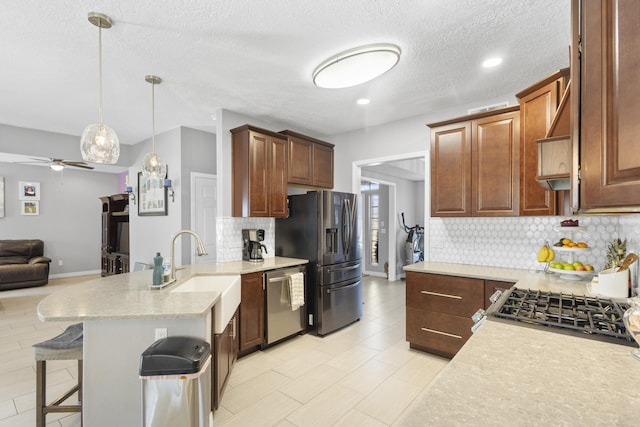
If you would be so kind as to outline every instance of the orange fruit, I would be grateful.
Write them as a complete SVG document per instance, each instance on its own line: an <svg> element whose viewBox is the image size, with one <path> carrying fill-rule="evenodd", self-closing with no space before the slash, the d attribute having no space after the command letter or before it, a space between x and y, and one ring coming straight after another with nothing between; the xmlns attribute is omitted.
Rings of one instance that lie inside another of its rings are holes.
<svg viewBox="0 0 640 427"><path fill-rule="evenodd" d="M577 245L578 248L588 248L588 245L584 242L579 242Z"/></svg>
<svg viewBox="0 0 640 427"><path fill-rule="evenodd" d="M563 246L564 245L568 245L573 242L568 238L566 238L562 239Z"/></svg>

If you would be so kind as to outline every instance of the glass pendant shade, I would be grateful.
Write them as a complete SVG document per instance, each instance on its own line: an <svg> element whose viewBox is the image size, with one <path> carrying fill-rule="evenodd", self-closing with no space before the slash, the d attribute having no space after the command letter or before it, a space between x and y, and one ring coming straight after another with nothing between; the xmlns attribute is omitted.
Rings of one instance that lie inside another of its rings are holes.
<svg viewBox="0 0 640 427"><path fill-rule="evenodd" d="M113 129L103 124L90 124L85 129L81 137L81 152L84 161L102 164L114 164L119 160L120 148L118 136Z"/></svg>
<svg viewBox="0 0 640 427"><path fill-rule="evenodd" d="M119 158L120 150L119 138L113 129L103 124L102 103L102 29L110 29L113 23L109 17L100 13L94 12L89 12L88 19L90 23L98 28L99 79L99 124L91 124L86 127L81 137L80 146L83 160L87 162L102 164L116 164Z"/></svg>
<svg viewBox="0 0 640 427"><path fill-rule="evenodd" d="M145 81L151 84L152 90L152 143L153 151L145 155L142 164L142 175L147 178L164 179L166 176L167 167L157 154L155 150L155 85L159 84L163 81L160 77L152 75L145 76Z"/></svg>
<svg viewBox="0 0 640 427"><path fill-rule="evenodd" d="M142 165L142 173L144 177L151 178L159 178L164 179L166 175L167 166L154 151L145 155Z"/></svg>

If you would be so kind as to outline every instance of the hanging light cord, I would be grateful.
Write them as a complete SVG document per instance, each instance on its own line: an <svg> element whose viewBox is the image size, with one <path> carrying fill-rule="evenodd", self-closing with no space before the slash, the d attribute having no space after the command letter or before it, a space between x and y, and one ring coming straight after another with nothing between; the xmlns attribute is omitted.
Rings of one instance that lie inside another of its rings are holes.
<svg viewBox="0 0 640 427"><path fill-rule="evenodd" d="M155 155L155 82L152 81L152 133L152 144L153 152Z"/></svg>
<svg viewBox="0 0 640 427"><path fill-rule="evenodd" d="M101 36L102 30L102 26L100 25L98 26L99 30L99 115L100 125L102 126L103 122L102 99L102 34Z"/></svg>

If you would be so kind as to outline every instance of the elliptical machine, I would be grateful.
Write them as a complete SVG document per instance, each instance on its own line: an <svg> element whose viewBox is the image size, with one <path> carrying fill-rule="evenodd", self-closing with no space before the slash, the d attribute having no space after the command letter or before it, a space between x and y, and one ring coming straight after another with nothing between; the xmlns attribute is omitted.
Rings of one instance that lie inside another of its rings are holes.
<svg viewBox="0 0 640 427"><path fill-rule="evenodd" d="M412 264L419 262L424 261L424 227L420 226L417 223L414 227L409 227L405 224L404 211L401 213L403 229L408 233L405 246L406 254L405 265Z"/></svg>

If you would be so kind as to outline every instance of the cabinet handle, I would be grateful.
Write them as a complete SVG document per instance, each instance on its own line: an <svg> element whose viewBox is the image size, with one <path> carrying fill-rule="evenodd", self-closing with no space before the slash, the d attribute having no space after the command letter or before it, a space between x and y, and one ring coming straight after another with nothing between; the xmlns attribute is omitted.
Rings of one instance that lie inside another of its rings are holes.
<svg viewBox="0 0 640 427"><path fill-rule="evenodd" d="M444 297L454 299L462 299L462 296L446 294L434 292L426 291L422 290L421 293L434 296Z"/></svg>
<svg viewBox="0 0 640 427"><path fill-rule="evenodd" d="M458 339L462 339L462 337L458 335L448 333L431 329L427 328L421 328L421 330L425 332L429 332L433 333L450 337Z"/></svg>
<svg viewBox="0 0 640 427"><path fill-rule="evenodd" d="M232 320L232 339L235 339L236 337L236 320L235 316Z"/></svg>

